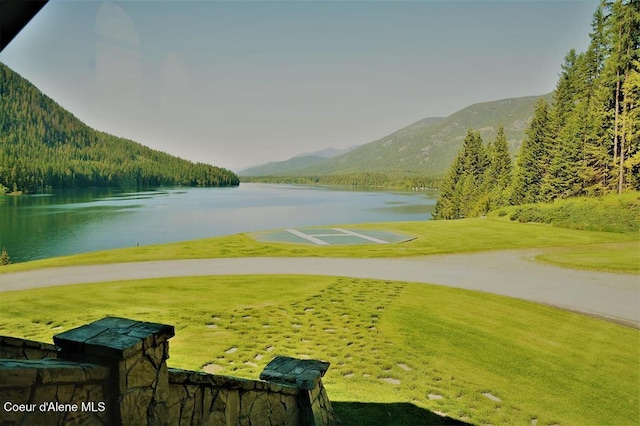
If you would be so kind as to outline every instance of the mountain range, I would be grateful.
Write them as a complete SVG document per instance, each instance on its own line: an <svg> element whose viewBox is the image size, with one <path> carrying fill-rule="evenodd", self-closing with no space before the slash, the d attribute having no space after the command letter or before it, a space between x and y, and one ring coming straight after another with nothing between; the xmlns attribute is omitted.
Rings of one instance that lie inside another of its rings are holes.
<svg viewBox="0 0 640 426"><path fill-rule="evenodd" d="M303 169L306 167L325 162L328 159L339 156L359 147L353 146L345 149L327 148L322 150L301 154L284 161L271 162L253 167L242 169L239 173L245 176L254 176L277 175L283 170L290 169L290 170Z"/></svg>
<svg viewBox="0 0 640 426"><path fill-rule="evenodd" d="M499 127L503 125L512 156L518 150L532 117L536 101L541 97L551 101L551 94L505 99L474 104L454 113L447 117L431 117L420 120L379 139L332 156L323 156L316 153L301 155L279 162L273 162L239 171L238 176L319 176L362 173L379 173L393 175L409 175L440 176L444 174L461 148L463 139L469 129L479 131L485 143L494 138Z"/></svg>
<svg viewBox="0 0 640 426"><path fill-rule="evenodd" d="M237 176L230 171L203 164L196 164L144 147L137 143L90 129L24 79L0 63L0 133L0 187L31 192L47 188L96 186L213 185L237 185ZM458 152L468 129L479 130L485 142L494 138L499 127L504 126L511 153L515 154L521 143L533 114L534 105L541 96L530 96L474 104L446 117L430 117L418 121L370 143L343 149L329 148L296 156L285 161L273 162L239 171L238 175L250 178L261 176L283 177L367 175L369 181L374 174L376 181L384 180L384 176L403 177L438 177L444 174ZM542 95L550 101L551 94Z"/></svg>

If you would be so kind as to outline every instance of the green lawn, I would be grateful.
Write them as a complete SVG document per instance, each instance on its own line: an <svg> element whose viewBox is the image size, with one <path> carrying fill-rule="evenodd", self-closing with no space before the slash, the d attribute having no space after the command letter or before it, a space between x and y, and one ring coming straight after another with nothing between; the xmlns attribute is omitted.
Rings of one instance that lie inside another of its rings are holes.
<svg viewBox="0 0 640 426"><path fill-rule="evenodd" d="M640 242L624 243L595 245L589 245L574 247L560 247L546 250L543 254L537 256L536 259L543 262L553 264L564 267L582 269L636 274L640 274Z"/></svg>
<svg viewBox="0 0 640 426"><path fill-rule="evenodd" d="M0 314L0 334L47 341L56 333L110 315L176 325L176 335L171 341L170 366L195 369L212 364L223 374L255 378L274 354L329 360L332 364L325 378L328 394L345 420L359 424L367 416L370 424L395 424L386 417L394 410L406 410L403 424L425 424L428 412L439 412L473 424L529 424L535 418L542 424L637 424L640 401L640 330L520 300L476 292L419 284L327 277L295 276L238 276L230 277L192 277L79 285L3 293ZM500 398L500 403L487 398L484 393ZM351 417L355 411L360 419Z"/></svg>
<svg viewBox="0 0 640 426"><path fill-rule="evenodd" d="M0 267L0 273L46 267L99 263L130 262L136 261L222 257L269 256L299 257L304 256L339 257L397 257L503 249L557 247L574 247L579 251L584 251L584 245L592 245L593 254L590 258L583 258L576 267L597 267L601 254L608 250L596 244L628 242L639 244L637 232L620 233L576 230L560 228L538 223L516 223L496 218L443 221L401 222L354 225L342 225L354 229L376 229L407 234L415 237L415 240L399 244L343 246L320 246L257 242L248 234L243 234L176 243L113 250L21 263ZM629 255L633 259L640 259L639 251L629 244ZM639 269L629 271L627 267L624 271L638 273Z"/></svg>

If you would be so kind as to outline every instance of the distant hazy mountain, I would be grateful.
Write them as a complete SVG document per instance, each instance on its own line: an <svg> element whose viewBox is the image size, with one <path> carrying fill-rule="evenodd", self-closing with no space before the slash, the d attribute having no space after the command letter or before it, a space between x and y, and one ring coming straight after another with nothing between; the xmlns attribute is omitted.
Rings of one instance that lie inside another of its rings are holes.
<svg viewBox="0 0 640 426"><path fill-rule="evenodd" d="M354 146L344 149L329 148L309 153L301 154L284 161L272 162L248 168L238 171L238 175L243 176L269 176L281 174L294 174L296 170L305 168L312 165L324 162L328 159L344 154L358 147L356 144Z"/></svg>
<svg viewBox="0 0 640 426"><path fill-rule="evenodd" d="M346 153L327 159L317 156L299 162L289 163L292 159L282 163L271 163L271 168L262 170L258 175L284 176L327 175L370 172L398 175L403 174L435 176L444 174L450 165L461 146L465 135L470 128L480 132L485 142L494 138L500 125L504 126L506 135L512 154L516 152L524 137L526 129L532 117L535 103L540 96L531 96L480 103L469 106L445 118L425 118L378 140L358 147ZM551 94L542 96L550 100Z"/></svg>
<svg viewBox="0 0 640 426"><path fill-rule="evenodd" d="M346 153L358 147L360 145L355 145L343 149L329 148L309 153L300 154L295 157L316 156L327 158L332 158Z"/></svg>

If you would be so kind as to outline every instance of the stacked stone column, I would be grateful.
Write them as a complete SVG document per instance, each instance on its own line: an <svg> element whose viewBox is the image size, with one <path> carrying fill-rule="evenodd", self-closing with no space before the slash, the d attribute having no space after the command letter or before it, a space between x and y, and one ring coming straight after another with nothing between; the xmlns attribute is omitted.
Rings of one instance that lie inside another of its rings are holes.
<svg viewBox="0 0 640 426"><path fill-rule="evenodd" d="M314 360L304 360L282 356L276 356L265 368L260 375L260 379L274 383L280 383L300 389L298 394L299 424L307 426L334 425L338 423L331 404L321 380L331 363Z"/></svg>
<svg viewBox="0 0 640 426"><path fill-rule="evenodd" d="M53 341L60 349L59 357L76 361L110 365L112 369L111 382L112 395L118 395L117 400L112 402L116 406L112 408L116 423L124 425L139 424L143 418L148 425L160 425L169 424L167 401L169 392L169 385L166 361L169 356L167 340L175 335L174 326L153 323L141 322L122 318L108 317L55 336Z"/></svg>

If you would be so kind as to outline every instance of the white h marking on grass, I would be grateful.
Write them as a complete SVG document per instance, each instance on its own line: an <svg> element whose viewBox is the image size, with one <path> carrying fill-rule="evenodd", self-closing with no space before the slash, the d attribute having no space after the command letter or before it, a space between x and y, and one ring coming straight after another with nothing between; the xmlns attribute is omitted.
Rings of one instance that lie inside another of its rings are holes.
<svg viewBox="0 0 640 426"><path fill-rule="evenodd" d="M312 242L318 245L327 245L330 244L326 242L315 237L301 232L294 229L285 229L285 231Z"/></svg>
<svg viewBox="0 0 640 426"><path fill-rule="evenodd" d="M345 234L357 237L374 242L381 244L387 244L388 242L377 238L365 235L344 229L340 228L332 228L337 231L342 232Z"/></svg>
<svg viewBox="0 0 640 426"><path fill-rule="evenodd" d="M351 236L359 238L380 244L387 244L388 242L380 239L362 234L352 231L340 228L333 228L331 229L340 233L334 234L327 234L329 233L321 234L307 234L303 232L293 229L289 228L284 231L286 231L301 238L305 239L318 245L329 245L329 243L320 239L315 237L344 237Z"/></svg>

